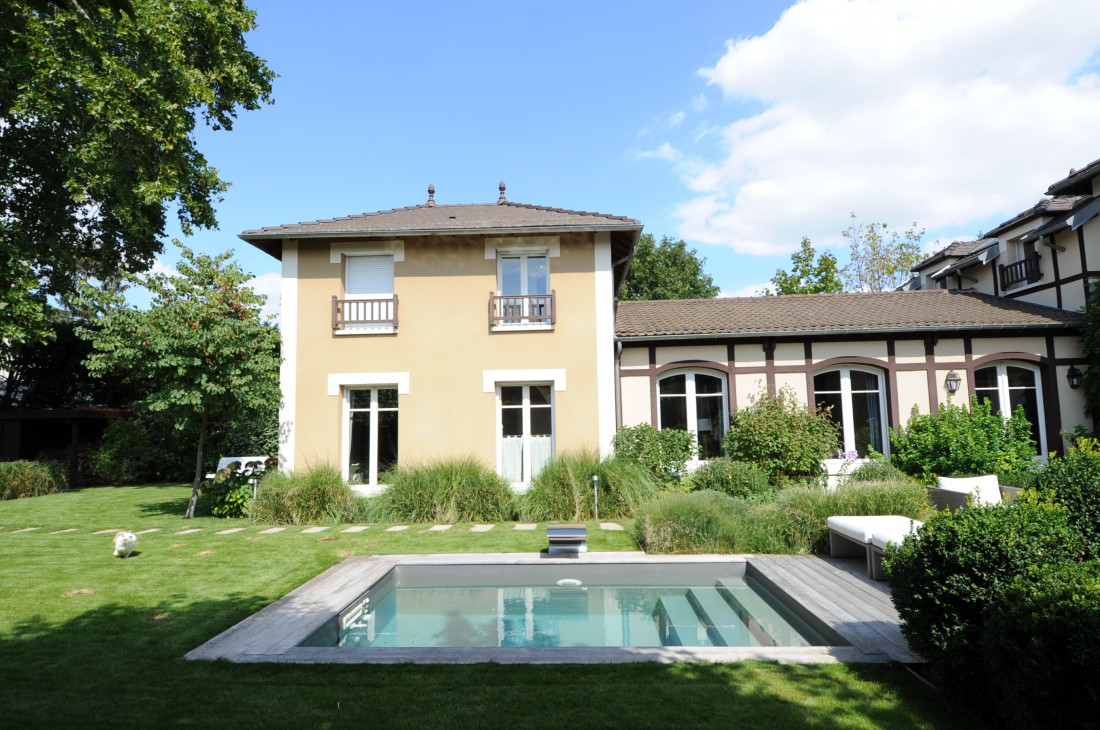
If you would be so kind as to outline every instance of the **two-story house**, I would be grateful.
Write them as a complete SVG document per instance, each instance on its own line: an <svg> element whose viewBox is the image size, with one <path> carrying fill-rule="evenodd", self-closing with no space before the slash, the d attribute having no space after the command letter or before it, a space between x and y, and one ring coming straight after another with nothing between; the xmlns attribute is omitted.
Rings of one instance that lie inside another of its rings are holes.
<svg viewBox="0 0 1100 730"><path fill-rule="evenodd" d="M443 457L473 455L515 483L526 483L552 455L569 449L600 448L607 453L616 428L614 300L643 226L630 218L508 202L502 182L496 204L444 205L435 203L433 187L425 204L393 210L245 231L240 238L281 260L282 400L280 411L280 467L289 470L322 463L339 464L349 482L369 487L379 485L379 474L394 463L414 463Z"/></svg>

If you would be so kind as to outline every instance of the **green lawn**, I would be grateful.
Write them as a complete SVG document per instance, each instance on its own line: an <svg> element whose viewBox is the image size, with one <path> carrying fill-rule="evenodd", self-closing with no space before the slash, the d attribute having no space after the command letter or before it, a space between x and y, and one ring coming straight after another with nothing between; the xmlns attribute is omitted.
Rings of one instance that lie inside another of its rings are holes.
<svg viewBox="0 0 1100 730"><path fill-rule="evenodd" d="M300 527L265 535L247 520L182 519L189 486L147 486L93 489L0 504L0 727L434 727L561 727L976 728L981 723L946 712L935 693L898 665L799 666L747 663L719 665L505 666L489 664L470 666L288 666L185 662L183 654L349 555L387 553L478 552L534 552L545 547L545 530L515 531L505 523L486 533L472 533L462 524L445 533L426 532L428 524L389 534L381 525L353 535L334 529L303 535ZM112 533L91 534L99 529L160 530L140 535L135 555L125 561L111 556ZM636 550L628 532L600 531L590 524L591 550ZM230 536L213 534L229 527L247 528ZM202 528L192 535L173 534L188 528Z"/></svg>

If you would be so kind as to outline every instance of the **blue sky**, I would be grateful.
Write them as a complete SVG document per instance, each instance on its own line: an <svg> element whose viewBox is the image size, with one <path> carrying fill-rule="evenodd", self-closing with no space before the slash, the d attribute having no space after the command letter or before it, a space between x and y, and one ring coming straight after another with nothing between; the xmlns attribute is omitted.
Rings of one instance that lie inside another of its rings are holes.
<svg viewBox="0 0 1100 730"><path fill-rule="evenodd" d="M431 182L439 203L494 203L502 179L511 201L632 216L650 233L684 239L707 259L707 268L726 295L752 295L765 284L805 237L846 259L841 233L854 211L861 221L925 227L928 248L975 235L1036 202L1049 183L1100 157L1095 130L1100 114L1100 2L1064 0L1053 6L1031 0L865 0L629 2L481 2L476 4L251 0L260 24L247 43L277 74L273 105L241 114L232 132L198 131L199 147L232 186L218 207L220 230L198 232L184 243L208 254L232 248L262 293L277 294L278 263L236 238L241 230L420 204ZM178 258L169 246L163 262L170 266Z"/></svg>

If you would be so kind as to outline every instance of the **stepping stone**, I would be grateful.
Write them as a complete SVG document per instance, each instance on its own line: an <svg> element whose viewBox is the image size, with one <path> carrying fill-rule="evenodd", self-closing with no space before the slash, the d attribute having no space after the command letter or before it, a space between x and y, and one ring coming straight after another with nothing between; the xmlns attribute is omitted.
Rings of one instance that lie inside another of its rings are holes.
<svg viewBox="0 0 1100 730"><path fill-rule="evenodd" d="M452 525L434 525L427 531L439 532L446 531L451 529Z"/></svg>
<svg viewBox="0 0 1100 730"><path fill-rule="evenodd" d="M496 526L493 524L478 524L471 527L470 530L472 532L487 532L493 529Z"/></svg>
<svg viewBox="0 0 1100 730"><path fill-rule="evenodd" d="M361 525L359 526L352 526L341 531L344 533L356 533L364 531L370 527L367 525Z"/></svg>
<svg viewBox="0 0 1100 730"><path fill-rule="evenodd" d="M186 535L195 533L200 532L203 528L190 528L186 529L173 533L176 535Z"/></svg>
<svg viewBox="0 0 1100 730"><path fill-rule="evenodd" d="M600 523L599 527L603 530L612 531L623 531L624 529L622 525L615 523Z"/></svg>
<svg viewBox="0 0 1100 730"><path fill-rule="evenodd" d="M12 531L12 534L19 533L34 531L40 529L39 527L28 527Z"/></svg>
<svg viewBox="0 0 1100 730"><path fill-rule="evenodd" d="M537 524L523 523L515 523L513 530L534 530L537 528Z"/></svg>
<svg viewBox="0 0 1100 730"><path fill-rule="evenodd" d="M78 530L78 528L69 528L67 529L59 530L51 532L50 534L61 534L66 533L73 532Z"/></svg>
<svg viewBox="0 0 1100 730"><path fill-rule="evenodd" d="M330 528L326 526L314 526L301 530L302 534L312 534L322 532Z"/></svg>
<svg viewBox="0 0 1100 730"><path fill-rule="evenodd" d="M409 526L399 525L397 526L393 526L385 530L388 532L394 532L407 530Z"/></svg>
<svg viewBox="0 0 1100 730"><path fill-rule="evenodd" d="M278 533L283 531L287 529L286 527L273 527L262 530L257 534L269 534Z"/></svg>
<svg viewBox="0 0 1100 730"><path fill-rule="evenodd" d="M134 533L135 535L139 535L156 532L161 530L161 528L151 528Z"/></svg>
<svg viewBox="0 0 1100 730"><path fill-rule="evenodd" d="M120 531L120 528L109 528L107 529L103 529L92 533L93 535L97 535L111 533L116 533Z"/></svg>
<svg viewBox="0 0 1100 730"><path fill-rule="evenodd" d="M227 535L240 532L246 528L240 527L235 528L231 528L220 531L215 533L217 535Z"/></svg>

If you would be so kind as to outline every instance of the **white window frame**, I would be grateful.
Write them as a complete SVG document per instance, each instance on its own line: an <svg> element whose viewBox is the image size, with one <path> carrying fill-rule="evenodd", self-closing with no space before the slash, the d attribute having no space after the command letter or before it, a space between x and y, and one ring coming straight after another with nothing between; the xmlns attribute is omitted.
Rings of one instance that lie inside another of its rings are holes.
<svg viewBox="0 0 1100 730"><path fill-rule="evenodd" d="M364 483L354 483L355 486L378 487L378 437L379 413L383 411L396 411L400 414L400 396L402 391L397 383L379 384L346 385L342 387L342 413L341 448L342 478L350 483L351 416L354 411L369 410L370 415L369 448L371 459L368 468L368 481ZM383 408L378 405L378 393L382 389L398 390L398 406L393 408ZM352 392L365 390L371 392L371 402L368 409L351 407Z"/></svg>
<svg viewBox="0 0 1100 730"><path fill-rule="evenodd" d="M343 298L349 301L365 301L392 300L396 286L394 264L399 259L393 251L382 250L378 251L343 251L343 270L342 274ZM349 268L353 259L369 258L376 259L388 259L391 285L388 292L363 293L349 293ZM357 324L346 324L343 328L333 333L337 335L387 334L393 334L396 330L392 324L378 324L361 323ZM388 312L392 317L392 309Z"/></svg>
<svg viewBox="0 0 1100 730"><path fill-rule="evenodd" d="M501 296L502 273L503 259L507 257L522 257L521 295L528 295L526 274L527 258L541 256L547 259L547 297L553 291L551 259L560 257L560 238L556 236L528 236L530 237L485 238L485 258L496 261L496 295ZM516 323L503 323L492 326L492 331L545 330L554 330L554 324L547 322L520 322Z"/></svg>
<svg viewBox="0 0 1100 730"><path fill-rule="evenodd" d="M844 454L856 451L855 438L855 424L852 416L853 412L851 378L851 371L861 372L876 376L879 382L879 414L881 426L881 440L884 455L888 456L890 452L889 427L887 406L888 394L886 390L886 371L871 366L851 365L842 365L822 369L813 373L813 377L833 372L839 372L841 376L841 400L842 450ZM830 390L820 391L815 388L814 407L817 408L818 396L821 392L831 394L838 392ZM859 390L858 393L866 393L871 391Z"/></svg>
<svg viewBox="0 0 1100 730"><path fill-rule="evenodd" d="M1046 417L1040 368L1033 364L1025 361L1004 360L984 364L974 368L975 380L977 371L989 368L996 368L997 381L997 390L1002 408L1009 405L1011 401L1009 397L1011 390L1022 390L1031 388L1013 387L1008 386L1007 367L1015 367L1031 372L1034 378L1037 410L1037 430L1039 435L1038 452L1036 458L1045 463L1048 454L1047 437L1045 426ZM971 387L974 396L981 400L982 395L975 382ZM1011 413L1006 414L1002 409L1001 415L1006 421L1011 417ZM983 388L983 391L991 389Z"/></svg>
<svg viewBox="0 0 1100 730"><path fill-rule="evenodd" d="M551 422L550 447L552 456L557 454L556 441L556 391L555 382L524 382L497 382L495 386L496 410L497 474L504 475L504 465L503 405L501 391L502 387L523 387L522 405L520 407L522 414L521 420L523 433L523 471L520 481L511 483L514 488L521 488L529 485L535 474L532 473L532 452L530 386L550 386L550 414Z"/></svg>
<svg viewBox="0 0 1100 730"><path fill-rule="evenodd" d="M678 375L685 375L685 392L683 396L686 400L686 415L688 430L695 438L697 447L688 463L689 467L694 468L704 461L699 454L699 439L697 427L698 421L695 379L695 375L700 374L716 378L720 381L722 389L721 396L721 414L724 418L721 424L722 433L721 442L729 428L728 378L725 373L705 368L691 368L667 371L657 377L657 403L658 431L663 428L661 421L661 397L680 397L679 395L673 396L662 396L660 392L660 382L664 379Z"/></svg>

